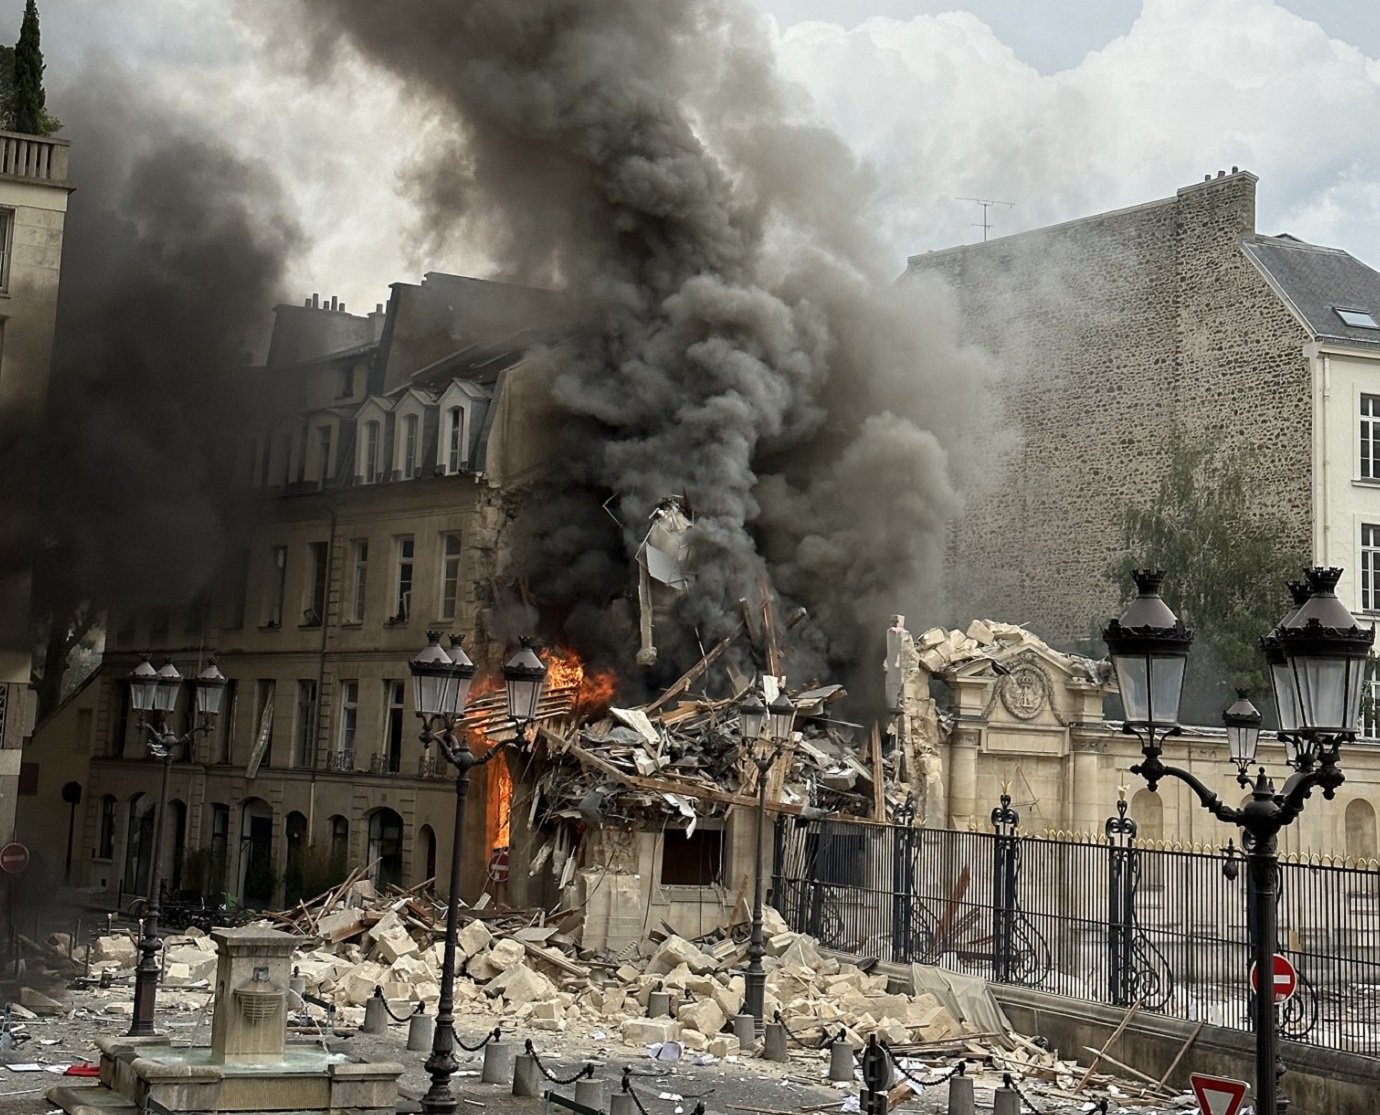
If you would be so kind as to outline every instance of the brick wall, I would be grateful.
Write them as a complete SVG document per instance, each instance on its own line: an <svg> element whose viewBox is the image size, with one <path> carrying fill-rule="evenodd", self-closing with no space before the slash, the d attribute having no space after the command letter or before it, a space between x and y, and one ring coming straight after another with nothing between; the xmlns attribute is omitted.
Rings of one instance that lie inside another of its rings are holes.
<svg viewBox="0 0 1380 1115"><path fill-rule="evenodd" d="M1254 233L1255 176L1237 173L1182 189L1171 198L980 244L912 257L908 275L939 274L956 289L970 340L992 353L1004 377L1001 409L992 415L993 473L950 530L948 594L953 620L979 615L1024 623L1051 642L1084 637L1117 608L1117 594L1104 572L1121 551L1121 516L1126 503L1153 493L1167 462L1166 441L1177 423L1192 439L1207 438L1246 452L1257 481L1251 509L1279 525L1288 543L1310 550L1310 410L1307 366L1301 348L1309 338L1241 251L1241 238Z"/></svg>

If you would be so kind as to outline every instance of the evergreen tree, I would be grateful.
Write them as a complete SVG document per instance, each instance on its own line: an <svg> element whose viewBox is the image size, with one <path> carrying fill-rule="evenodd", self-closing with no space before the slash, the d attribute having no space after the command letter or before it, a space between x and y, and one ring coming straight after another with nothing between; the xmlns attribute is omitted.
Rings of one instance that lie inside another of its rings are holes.
<svg viewBox="0 0 1380 1115"><path fill-rule="evenodd" d="M46 110L46 97L43 85L44 64L40 44L39 19L35 0L27 0L19 38L13 54L13 82L7 98L7 123L12 130L29 134L48 135L60 128L60 123L49 116Z"/></svg>

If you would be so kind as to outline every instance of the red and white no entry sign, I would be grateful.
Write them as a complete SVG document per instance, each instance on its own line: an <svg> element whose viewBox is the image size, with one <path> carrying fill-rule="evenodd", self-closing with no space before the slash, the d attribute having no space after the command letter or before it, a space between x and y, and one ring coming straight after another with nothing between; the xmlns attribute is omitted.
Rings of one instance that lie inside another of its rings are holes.
<svg viewBox="0 0 1380 1115"><path fill-rule="evenodd" d="M1221 1078L1200 1074L1191 1074L1190 1081L1202 1115L1237 1115L1248 1088L1245 1082L1228 1078Z"/></svg>
<svg viewBox="0 0 1380 1115"><path fill-rule="evenodd" d="M0 870L10 874L18 874L24 871L29 864L29 850L22 844L13 841L0 849Z"/></svg>
<svg viewBox="0 0 1380 1115"><path fill-rule="evenodd" d="M1275 954L1273 958L1273 971L1272 976L1274 1003L1283 1003L1293 996L1297 989L1298 978L1296 970L1288 958L1281 954ZM1253 992L1259 992L1259 982L1257 965L1252 963L1249 976L1250 987Z"/></svg>

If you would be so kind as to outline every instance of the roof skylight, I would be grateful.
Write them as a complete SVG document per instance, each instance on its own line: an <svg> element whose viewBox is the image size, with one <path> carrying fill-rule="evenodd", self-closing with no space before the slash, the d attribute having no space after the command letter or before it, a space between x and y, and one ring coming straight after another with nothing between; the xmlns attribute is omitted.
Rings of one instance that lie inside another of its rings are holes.
<svg viewBox="0 0 1380 1115"><path fill-rule="evenodd" d="M1333 307L1336 313L1347 326L1378 330L1380 330L1380 324L1370 312L1361 310Z"/></svg>

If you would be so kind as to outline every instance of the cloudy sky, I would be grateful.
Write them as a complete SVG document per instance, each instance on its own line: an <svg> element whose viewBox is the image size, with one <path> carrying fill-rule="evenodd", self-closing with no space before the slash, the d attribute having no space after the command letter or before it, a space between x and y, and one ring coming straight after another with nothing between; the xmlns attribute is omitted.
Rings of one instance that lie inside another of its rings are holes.
<svg viewBox="0 0 1380 1115"><path fill-rule="evenodd" d="M1380 111L1380 7L1367 0L1038 0L752 0L769 27L783 77L799 88L801 110L837 129L872 170L876 188L868 210L898 273L907 254L982 239L981 208L967 197L1009 202L991 209L992 236L1171 195L1176 188L1236 164L1260 176L1258 228L1342 247L1380 266L1380 150L1372 136ZM390 280L416 280L426 269L484 274L483 257L422 258L412 212L397 191L397 170L417 154L418 108L394 82L359 69L323 89L274 64L270 4L250 20L233 0L40 0L51 109L62 116L65 87L97 69L122 68L136 76L139 88L196 128L207 129L272 169L284 183L310 239L292 271L298 293L340 294L357 310L386 299ZM13 42L24 2L0 0L0 37ZM81 151L75 151L76 183L81 186Z"/></svg>

